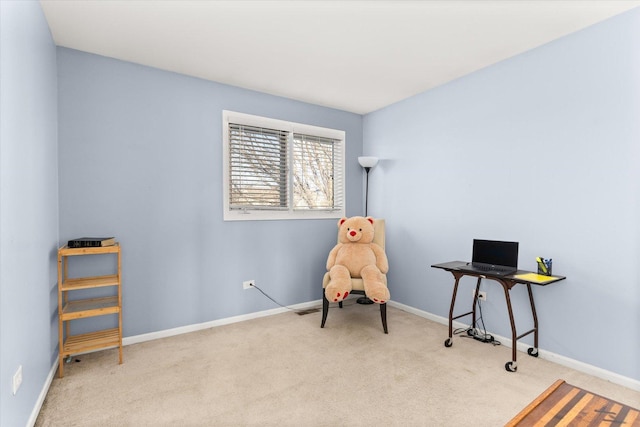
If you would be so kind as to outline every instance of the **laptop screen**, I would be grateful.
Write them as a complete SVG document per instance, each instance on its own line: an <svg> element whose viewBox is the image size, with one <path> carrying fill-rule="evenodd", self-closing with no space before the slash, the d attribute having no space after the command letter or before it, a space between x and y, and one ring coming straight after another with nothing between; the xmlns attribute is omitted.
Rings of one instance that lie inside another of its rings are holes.
<svg viewBox="0 0 640 427"><path fill-rule="evenodd" d="M517 268L518 256L518 242L511 242L487 240L474 239L473 244L472 262L511 267Z"/></svg>

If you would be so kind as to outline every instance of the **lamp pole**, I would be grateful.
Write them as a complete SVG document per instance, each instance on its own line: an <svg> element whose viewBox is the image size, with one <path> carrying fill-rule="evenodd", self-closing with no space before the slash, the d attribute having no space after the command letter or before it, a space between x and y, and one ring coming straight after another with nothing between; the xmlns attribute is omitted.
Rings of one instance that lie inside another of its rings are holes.
<svg viewBox="0 0 640 427"><path fill-rule="evenodd" d="M369 216L368 215L368 191L369 173L372 167L374 167L378 162L378 158L374 157L359 157L358 159L359 163L364 169L366 173L365 198L365 217ZM356 302L359 304L365 304L363 305L373 304L372 300L365 296L364 296L357 299Z"/></svg>
<svg viewBox="0 0 640 427"><path fill-rule="evenodd" d="M366 177L365 196L365 217L367 217L368 213L368 190L369 172L371 168L372 167L364 167L364 168L366 172Z"/></svg>
<svg viewBox="0 0 640 427"><path fill-rule="evenodd" d="M362 156L358 158L359 164L363 167L366 173L365 201L365 218L368 214L368 189L369 173L371 169L378 163L378 157Z"/></svg>

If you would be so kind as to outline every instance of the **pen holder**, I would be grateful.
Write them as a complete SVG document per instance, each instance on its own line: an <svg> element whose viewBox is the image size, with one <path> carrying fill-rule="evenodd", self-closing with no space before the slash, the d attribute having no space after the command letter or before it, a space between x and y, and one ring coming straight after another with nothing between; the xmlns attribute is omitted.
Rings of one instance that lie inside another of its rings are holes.
<svg viewBox="0 0 640 427"><path fill-rule="evenodd" d="M537 273L541 275L551 276L552 274L552 259L545 259L541 257L536 258L537 266Z"/></svg>

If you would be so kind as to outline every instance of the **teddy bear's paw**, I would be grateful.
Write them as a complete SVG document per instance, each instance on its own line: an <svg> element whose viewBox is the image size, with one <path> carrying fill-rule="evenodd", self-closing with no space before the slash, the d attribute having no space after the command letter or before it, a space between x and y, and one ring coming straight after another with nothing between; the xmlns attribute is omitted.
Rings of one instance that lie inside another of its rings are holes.
<svg viewBox="0 0 640 427"><path fill-rule="evenodd" d="M330 291L328 288L325 292L326 297L328 301L333 302L338 302L342 301L347 298L348 294L349 296L349 291Z"/></svg>
<svg viewBox="0 0 640 427"><path fill-rule="evenodd" d="M371 291L367 293L367 297L373 301L375 303L379 304L383 304L387 302L390 298L390 294L388 290L389 289L383 288L379 289L374 290L376 291Z"/></svg>

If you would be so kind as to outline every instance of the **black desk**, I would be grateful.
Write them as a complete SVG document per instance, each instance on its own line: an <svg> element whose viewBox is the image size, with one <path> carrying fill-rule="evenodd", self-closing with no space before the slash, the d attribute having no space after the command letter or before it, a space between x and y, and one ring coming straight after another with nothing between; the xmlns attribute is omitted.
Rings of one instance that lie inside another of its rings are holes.
<svg viewBox="0 0 640 427"><path fill-rule="evenodd" d="M538 357L538 322L531 285L545 286L552 283L565 279L565 276L554 276L542 282L517 276L520 276L533 273L529 271L518 270L516 273L508 276L499 276L488 274L480 274L460 270L460 267L469 264L461 261L453 261L444 263L431 265L431 267L446 270L453 274L455 281L449 313L449 338L444 342L445 347L451 347L453 334L453 320L470 315L473 315L472 326L475 329L476 315L476 305L479 290L482 278L496 281L501 284L504 290L511 328L512 334L512 360L505 364L505 369L510 372L515 372L517 369L517 340L532 333L534 334L534 347L529 348L527 352L530 356ZM516 284L523 284L527 287L533 320L533 329L518 335L516 329L510 297L510 291ZM472 311L454 316L454 308L460 279L465 276L477 277L477 281Z"/></svg>

